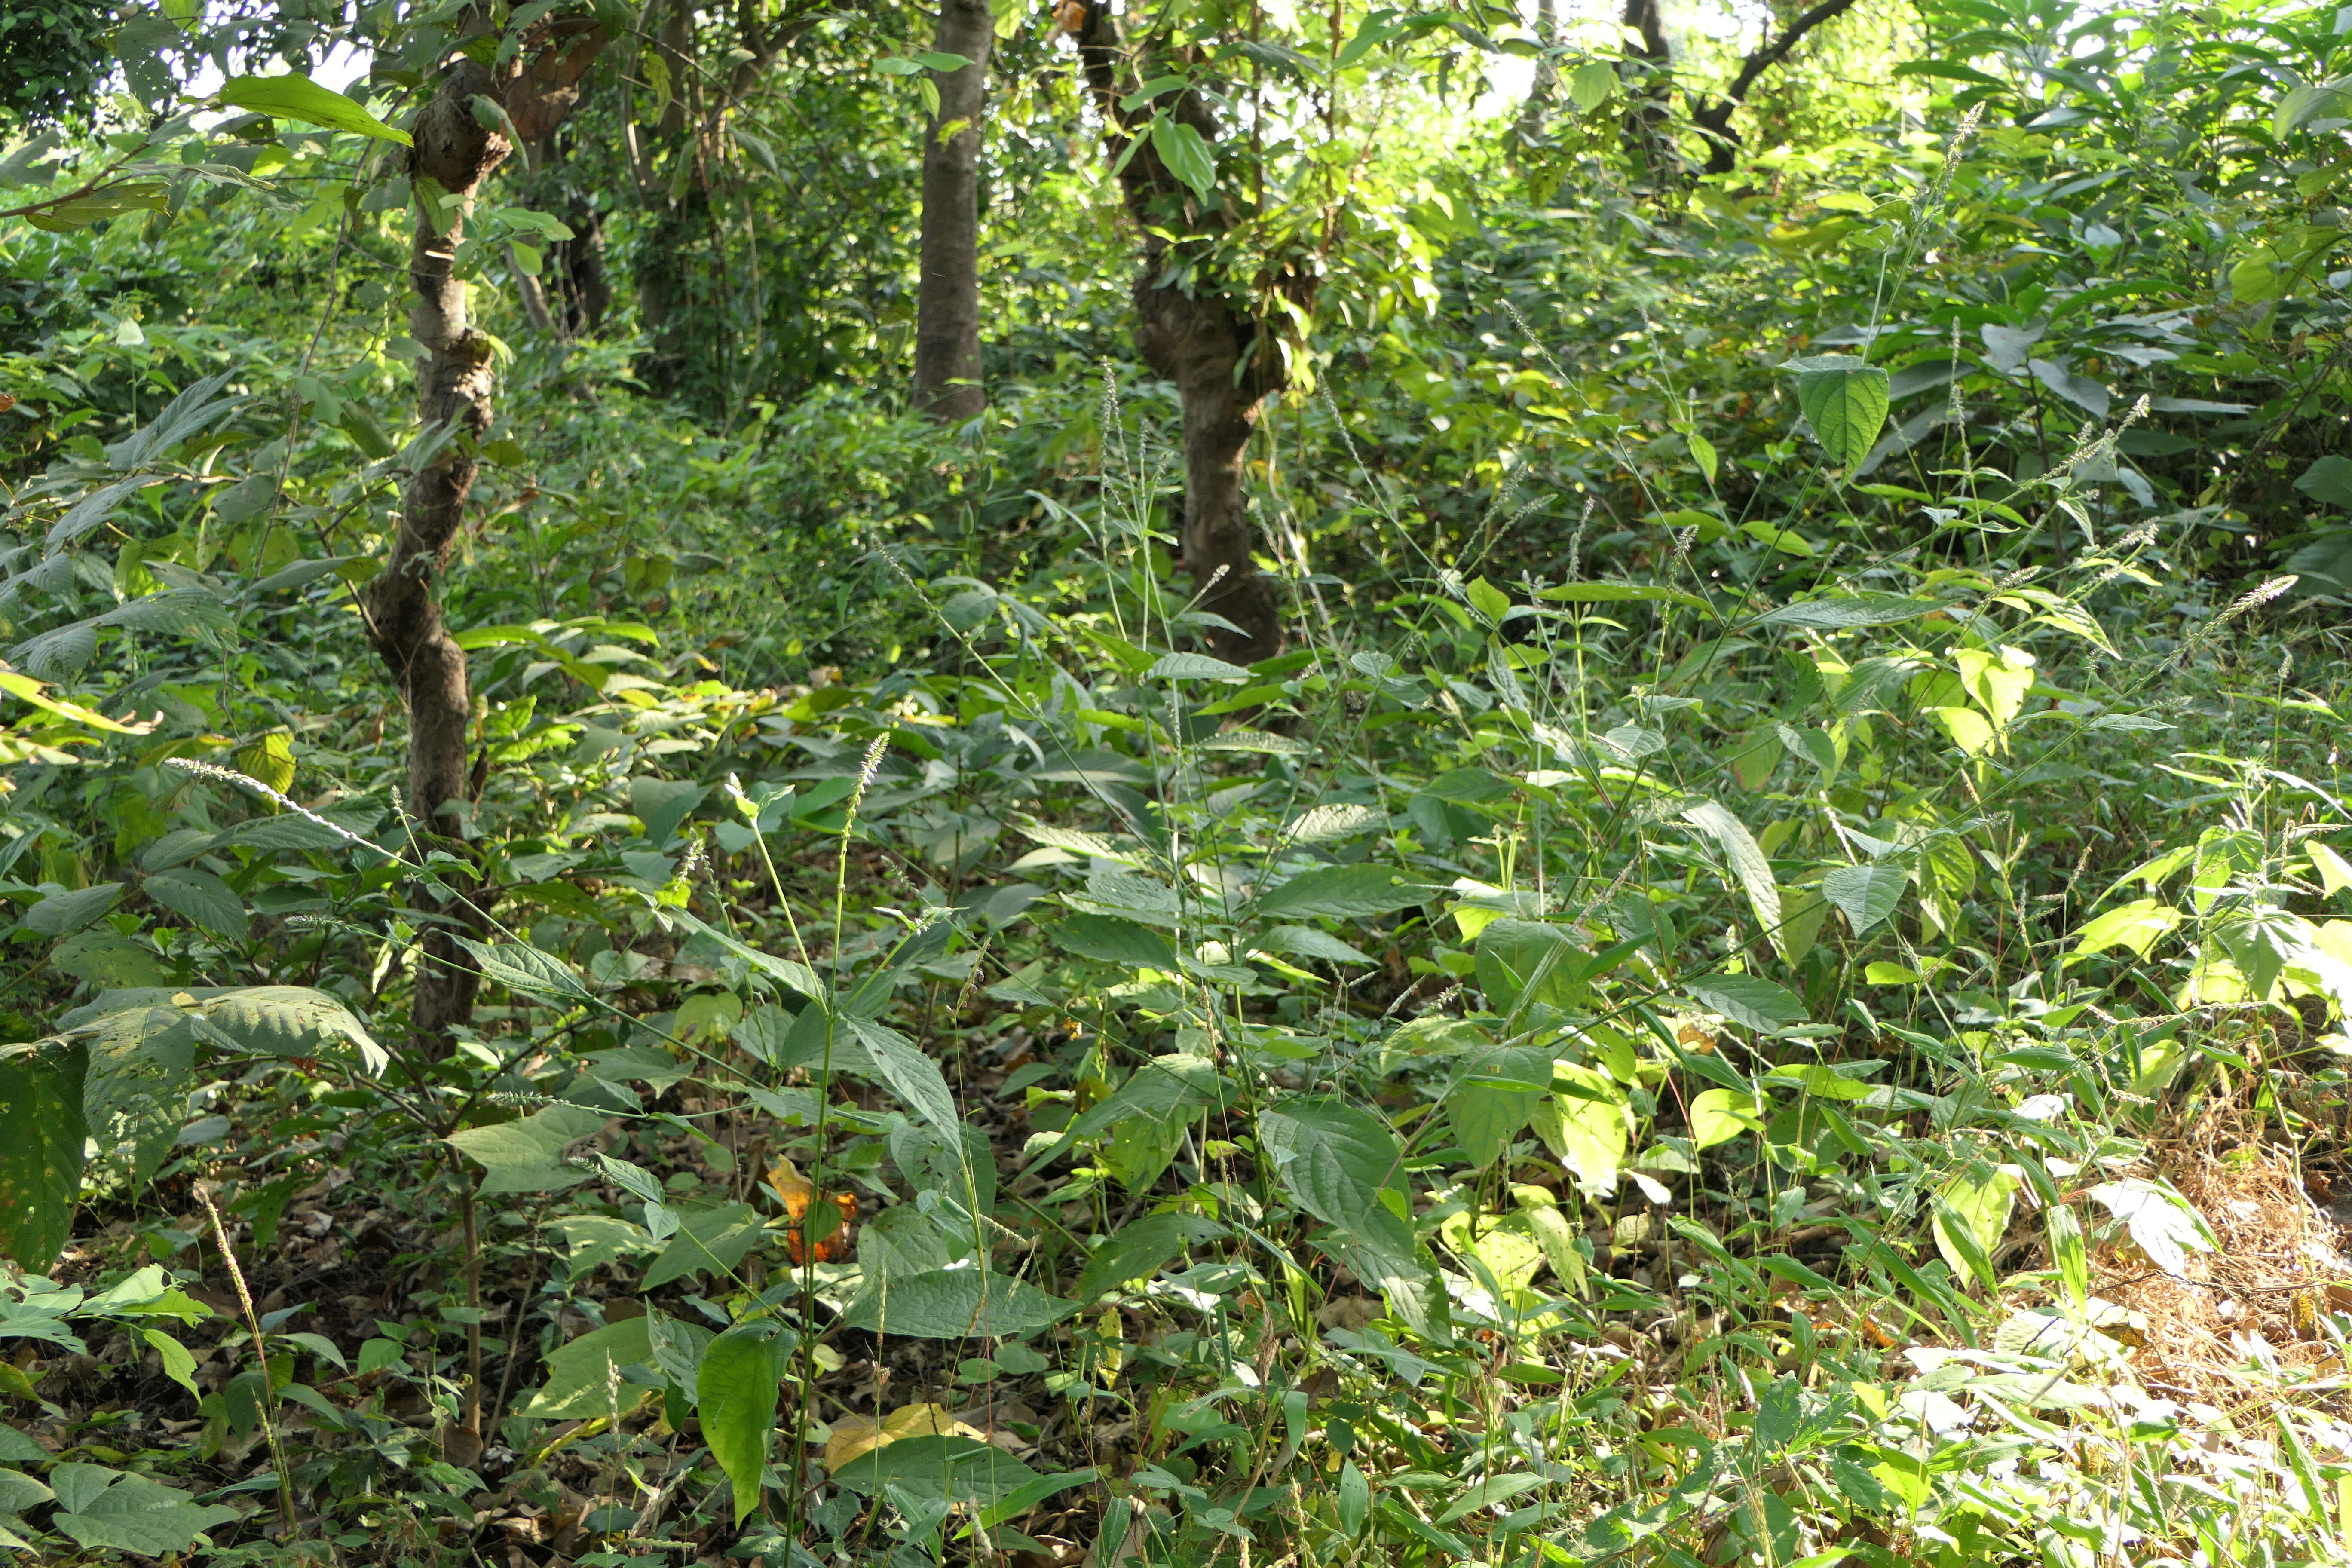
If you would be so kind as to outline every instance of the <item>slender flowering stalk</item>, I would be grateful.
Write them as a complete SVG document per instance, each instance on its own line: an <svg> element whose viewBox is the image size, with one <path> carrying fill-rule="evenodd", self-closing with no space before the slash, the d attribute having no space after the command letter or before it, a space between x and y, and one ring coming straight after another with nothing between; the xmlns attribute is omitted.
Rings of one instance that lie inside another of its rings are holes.
<svg viewBox="0 0 2352 1568"><path fill-rule="evenodd" d="M225 766L191 758L174 757L165 759L166 764L194 775L239 786L332 832L348 842L373 849L380 847L365 837L293 800L261 781ZM393 787L394 810L401 810L398 788Z"/></svg>

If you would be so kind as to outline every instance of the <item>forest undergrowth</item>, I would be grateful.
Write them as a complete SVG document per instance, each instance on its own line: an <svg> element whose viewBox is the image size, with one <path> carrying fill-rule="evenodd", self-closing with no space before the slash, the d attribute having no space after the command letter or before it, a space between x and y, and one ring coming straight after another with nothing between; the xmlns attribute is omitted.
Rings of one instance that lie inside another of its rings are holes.
<svg viewBox="0 0 2352 1568"><path fill-rule="evenodd" d="M1250 593L1170 548L1201 535L1183 386L1124 351L1129 302L1007 265L986 414L941 424L830 371L788 385L774 323L640 296L629 335L558 319L587 224L483 198L436 282L436 184L384 160L421 111L394 71L463 8L352 20L380 74L338 95L297 73L209 87L211 110L0 161L45 224L5 235L8 489L0 833L0 1548L46 1563L1292 1568L2326 1563L2352 1559L2352 813L2344 803L2345 288L2336 255L2346 28L2307 6L2148 17L1954 0L1897 27L1914 99L1782 106L1736 175L1696 174L1711 145L1630 57L1476 16L1376 13L1291 72L1403 104L1434 48L1544 58L1559 117L1483 164L1400 137L1324 238L1323 333L1285 337L1234 468ZM1140 199L1059 172L1017 192L1085 258ZM557 22L622 34L621 119L677 38L603 6ZM794 345L888 369L897 340L849 310ZM419 422L408 379L460 363L499 398ZM1631 184L1623 153L1675 117L1695 167ZM464 700L430 740L414 658L446 646ZM1140 129L1129 163L1200 191L1190 142ZM464 41L476 65L540 47L543 5ZM1241 225L1154 262L1202 269L1265 237ZM433 478L463 467L446 538L417 542ZM744 342L714 417L690 357ZM456 739L448 798L419 804L420 756ZM934 53L875 68L926 86L972 62ZM680 233L683 182L629 236ZM426 340L426 306L498 329ZM1234 620L1271 605L1278 651Z"/></svg>

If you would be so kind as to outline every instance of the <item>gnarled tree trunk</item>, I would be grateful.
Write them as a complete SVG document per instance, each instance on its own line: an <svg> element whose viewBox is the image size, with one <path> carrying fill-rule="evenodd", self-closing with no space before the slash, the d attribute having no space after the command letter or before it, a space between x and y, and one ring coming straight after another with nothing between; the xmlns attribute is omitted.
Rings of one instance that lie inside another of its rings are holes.
<svg viewBox="0 0 2352 1568"><path fill-rule="evenodd" d="M448 559L478 469L472 448L490 426L495 377L489 341L470 325L454 256L480 184L514 150L504 131L486 128L476 100L497 103L524 139L536 140L562 122L576 97L576 85L604 45L605 36L590 21L565 20L544 26L513 63L497 73L467 58L455 65L415 121L410 171L421 195L412 246L410 332L427 352L418 369L418 408L425 431L454 434L407 483L389 561L367 589L365 605L370 639L400 686L410 719L406 804L423 841L460 838L470 796L467 746L472 708L466 658L444 622L436 584ZM411 1024L421 1041L446 1046L451 1026L468 1020L480 977L444 926L427 925L415 976ZM461 900L429 910L478 927L480 910Z"/></svg>
<svg viewBox="0 0 2352 1568"><path fill-rule="evenodd" d="M1283 648L1283 616L1277 584L1255 567L1244 479L1244 458L1263 400L1288 385L1287 368L1271 324L1237 310L1230 301L1237 288L1254 298L1278 292L1302 307L1312 302L1318 279L1307 267L1293 268L1276 277L1241 280L1214 276L1206 258L1224 214L1208 206L1167 167L1152 137L1137 132L1160 111L1214 143L1221 129L1202 96L1188 88L1129 110L1121 107L1138 76L1161 76L1156 68L1138 72L1125 56L1117 25L1103 0L1089 0L1077 37L1081 63L1107 127L1127 206L1145 233L1141 268L1132 292L1138 313L1137 345L1148 366L1177 384L1181 399L1185 487L1181 563L1201 588L1201 606L1240 629L1213 631L1208 641L1221 656L1245 663L1274 657ZM1185 279L1164 282L1177 260L1192 261Z"/></svg>
<svg viewBox="0 0 2352 1568"><path fill-rule="evenodd" d="M975 417L987 405L980 356L977 169L993 19L988 0L941 0L933 47L973 62L959 70L931 73L940 97L939 115L927 131L923 167L920 258L912 399L917 408L945 424Z"/></svg>

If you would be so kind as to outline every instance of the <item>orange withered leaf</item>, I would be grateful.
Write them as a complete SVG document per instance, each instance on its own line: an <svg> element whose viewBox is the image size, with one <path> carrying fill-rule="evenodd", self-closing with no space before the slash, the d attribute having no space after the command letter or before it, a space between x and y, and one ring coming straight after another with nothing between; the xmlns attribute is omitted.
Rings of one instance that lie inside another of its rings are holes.
<svg viewBox="0 0 2352 1568"><path fill-rule="evenodd" d="M801 1174L791 1159L782 1159L768 1172L767 1182L780 1197L790 1223L785 1247L790 1260L795 1265L809 1261L803 1228L816 1191L813 1184ZM815 1261L831 1262L846 1256L850 1243L850 1227L858 1209L856 1194L845 1192L832 1194L828 1200L838 1209L841 1217L835 1229L818 1238L814 1248Z"/></svg>

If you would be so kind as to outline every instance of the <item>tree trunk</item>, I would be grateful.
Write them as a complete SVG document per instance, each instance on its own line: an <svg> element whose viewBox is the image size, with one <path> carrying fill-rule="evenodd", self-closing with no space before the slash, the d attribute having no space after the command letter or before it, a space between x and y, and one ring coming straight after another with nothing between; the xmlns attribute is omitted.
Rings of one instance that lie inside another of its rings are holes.
<svg viewBox="0 0 2352 1568"><path fill-rule="evenodd" d="M1554 55L1559 40L1557 0L1538 0L1535 31L1542 53L1538 58L1529 91L1515 128L1517 152L1532 146L1545 134L1552 98L1559 77Z"/></svg>
<svg viewBox="0 0 2352 1568"><path fill-rule="evenodd" d="M1204 205L1165 165L1151 137L1135 133L1160 110L1214 143L1220 130L1202 96L1188 88L1131 110L1121 108L1135 74L1107 5L1092 0L1077 35L1081 64L1106 123L1127 206L1145 234L1141 268L1134 287L1138 349L1152 371L1176 383L1181 398L1185 488L1180 563L1199 587L1201 608L1230 621L1237 630L1213 629L1207 640L1220 656L1246 664L1280 653L1285 635L1278 586L1255 567L1244 481L1244 458L1263 400L1287 386L1287 367L1271 325L1237 310L1229 300L1234 289L1279 293L1303 308L1312 303L1318 280L1309 267L1286 268L1279 276L1244 281L1221 278L1207 264L1223 209ZM1164 281L1176 260L1189 261L1184 280ZM1158 61L1146 61L1141 76L1159 77Z"/></svg>
<svg viewBox="0 0 2352 1568"><path fill-rule="evenodd" d="M466 658L444 623L435 581L446 568L478 468L472 450L490 425L495 378L489 341L467 321L465 283L456 274L455 253L481 183L514 151L503 132L488 130L474 111L477 96L498 101L522 136L533 141L560 124L576 97L576 84L605 41L593 23L568 20L540 27L515 63L496 73L467 58L452 68L415 121L409 171L421 195L412 245L411 334L427 352L418 369L418 405L424 431L454 435L406 484L390 559L367 589L365 605L370 639L398 683L410 718L406 805L424 842L462 838L469 796L467 742L472 708ZM480 975L442 926L427 924L415 978L411 1026L421 1041L446 1046L451 1026L468 1020ZM478 927L482 910L460 898L444 905L426 898L424 909Z"/></svg>
<svg viewBox="0 0 2352 1568"><path fill-rule="evenodd" d="M1654 184L1681 182L1685 168L1671 131L1669 101L1672 51L1665 35L1662 0L1625 0L1622 16L1624 26L1641 39L1638 49L1628 43L1622 71L1630 100L1623 120L1623 136L1626 148L1649 174Z"/></svg>
<svg viewBox="0 0 2352 1568"><path fill-rule="evenodd" d="M956 71L932 74L940 97L940 113L928 131L923 166L920 265L915 349L913 400L916 407L944 424L977 416L987 405L980 356L977 171L988 62L993 36L993 18L987 0L941 0L934 43L936 51L961 56L974 63Z"/></svg>

